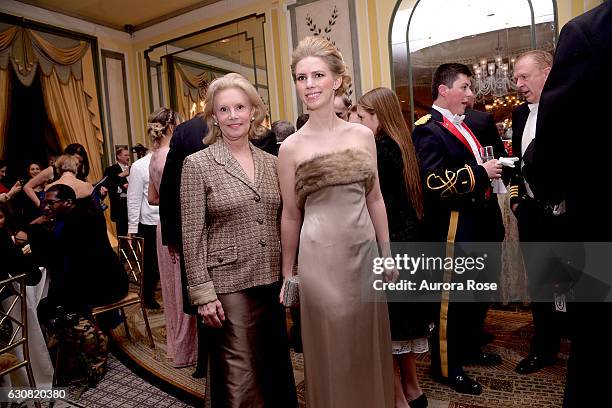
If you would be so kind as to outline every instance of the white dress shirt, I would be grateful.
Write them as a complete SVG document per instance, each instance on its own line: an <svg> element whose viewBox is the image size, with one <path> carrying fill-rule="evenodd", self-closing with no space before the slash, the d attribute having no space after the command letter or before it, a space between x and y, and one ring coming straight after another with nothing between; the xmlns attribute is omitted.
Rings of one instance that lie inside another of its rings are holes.
<svg viewBox="0 0 612 408"><path fill-rule="evenodd" d="M120 197L125 198L127 197L127 193L124 193L122 188L119 184L117 187L117 195L118 193ZM125 165L119 162L116 163L118 164L121 169L121 171L122 173L129 169L130 166L129 165Z"/></svg>
<svg viewBox="0 0 612 408"><path fill-rule="evenodd" d="M149 166L151 158L151 152L144 157L139 159L132 164L128 178L127 206L128 208L128 233L138 233L138 223L148 225L157 225L159 220L159 207L155 205L150 205L148 201L149 171Z"/></svg>
<svg viewBox="0 0 612 408"><path fill-rule="evenodd" d="M530 111L523 131L521 143L521 156L523 156L525 152L529 145L535 137L536 129L537 118L539 103L533 104L527 104ZM530 197L534 197L533 193L529 186L527 182L525 181L526 192ZM521 168L524 164L524 162L521 162Z"/></svg>
<svg viewBox="0 0 612 408"><path fill-rule="evenodd" d="M481 165L483 162L476 142L471 134L463 125L463 121L464 115L456 115L452 114L450 110L442 108L434 104L431 106L438 111L452 123L455 125L455 126L464 137L470 146L473 154L475 157L478 164Z"/></svg>

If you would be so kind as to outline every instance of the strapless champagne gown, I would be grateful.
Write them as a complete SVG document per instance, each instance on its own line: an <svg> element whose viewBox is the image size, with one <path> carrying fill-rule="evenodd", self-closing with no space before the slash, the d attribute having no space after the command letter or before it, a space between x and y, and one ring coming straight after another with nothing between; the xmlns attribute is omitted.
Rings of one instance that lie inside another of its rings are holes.
<svg viewBox="0 0 612 408"><path fill-rule="evenodd" d="M383 299L375 303L363 298L363 288L371 287L372 273L372 258L377 256L375 231L366 204L366 197L374 182L372 157L365 151L351 149L317 156L301 163L296 170L296 190L298 205L303 209L304 217L299 246L298 271L300 278L300 302L305 369L307 406L311 408L392 408L394 403L391 342L387 306Z"/></svg>

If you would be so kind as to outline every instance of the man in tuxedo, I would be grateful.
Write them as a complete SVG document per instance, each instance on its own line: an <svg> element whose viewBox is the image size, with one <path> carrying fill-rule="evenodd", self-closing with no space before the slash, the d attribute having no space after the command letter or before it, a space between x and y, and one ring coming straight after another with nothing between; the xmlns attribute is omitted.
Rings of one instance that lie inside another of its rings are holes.
<svg viewBox="0 0 612 408"><path fill-rule="evenodd" d="M128 226L127 213L127 191L128 183L127 176L129 175L130 157L129 150L125 147L121 146L116 149L116 158L117 162L113 165L106 168L104 174L107 178L104 184L108 191L111 207L111 220L115 222L118 236L123 236L127 235Z"/></svg>
<svg viewBox="0 0 612 408"><path fill-rule="evenodd" d="M182 230L180 204L180 187L183 162L186 157L205 148L203 140L208 132L208 127L202 114L198 114L192 119L180 124L174 131L164 169L160 186L160 192L159 211L163 245L167 245L171 254L182 254ZM204 326L200 318L198 318L198 363L193 377L202 377L206 376L207 356L208 352L205 341ZM188 314L198 314L196 306L191 306L186 284L187 280L184 259L180 256L181 277L183 298L183 311Z"/></svg>
<svg viewBox="0 0 612 408"><path fill-rule="evenodd" d="M495 122L493 115L487 112L480 111L473 108L475 100L473 95L469 100L468 106L465 111L464 123L471 129L483 146L493 146L494 156L498 158L508 156L506 151ZM479 318L481 322L479 325L482 329L479 336L479 344L484 345L492 342L495 338L494 334L484 331L484 325L489 307L488 303L482 301L481 305ZM501 266L501 253L497 251L489 254L488 262L499 262ZM503 169L502 178L505 182L509 181L512 173L510 168L504 167ZM498 260L491 257L494 255L500 255Z"/></svg>
<svg viewBox="0 0 612 408"><path fill-rule="evenodd" d="M521 374L530 374L555 363L560 346L563 311L556 311L552 300L553 282L544 283L543 278L546 271L546 260L533 242L543 242L560 240L565 229L564 225L565 215L554 215L552 207L544 204L536 199L529 185L522 175L523 155L535 137L540 97L551 68L553 58L550 53L540 50L533 50L520 55L516 61L514 71L514 78L521 93L527 101L515 109L512 114L513 155L519 159L510 187L511 207L518 221L519 235L528 278L534 329L529 355L518 363L516 371Z"/></svg>
<svg viewBox="0 0 612 408"><path fill-rule="evenodd" d="M413 133L413 139L424 179L425 207L424 228L427 241L487 242L500 243L504 236L504 229L497 199L491 188L491 179L500 178L502 173L501 163L495 159L483 162L480 156L479 148L486 143L492 145L494 141L482 140L463 122L465 110L472 95L469 68L463 64L451 63L439 66L434 75L432 86L433 105L430 113L417 121ZM482 310L487 304L481 298L480 302L465 302L441 301L440 321L432 341L432 373L437 380L447 383L458 392L478 395L482 392L482 386L463 371L463 364L499 365L502 361L499 355L480 351L480 334L482 330ZM498 275L500 265L495 261L487 263L486 272ZM450 273L450 281L454 282L465 278L456 273Z"/></svg>
<svg viewBox="0 0 612 408"><path fill-rule="evenodd" d="M548 204L565 203L571 240L582 242L609 242L612 225L609 200L602 199L603 193L608 187L605 181L611 165L604 155L612 149L609 120L612 104L607 90L612 61L612 3L607 1L592 10L569 21L561 31L553 64L540 99L534 147L532 177L527 179L538 199ZM612 357L608 350L611 333L611 303L579 301L610 298L610 262L591 260L590 274L580 277L573 289L577 301L570 304L568 310L571 321L571 345L564 402L565 408L602 406L609 398L608 392ZM598 280L604 284L588 285L588 280Z"/></svg>

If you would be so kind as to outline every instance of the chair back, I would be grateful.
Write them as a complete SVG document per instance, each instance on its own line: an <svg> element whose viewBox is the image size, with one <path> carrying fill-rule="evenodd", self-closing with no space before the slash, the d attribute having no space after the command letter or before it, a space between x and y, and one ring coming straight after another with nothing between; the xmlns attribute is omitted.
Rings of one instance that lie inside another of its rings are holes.
<svg viewBox="0 0 612 408"><path fill-rule="evenodd" d="M25 274L20 274L0 281L0 299L7 299L3 302L5 307L0 307L0 326L6 328L4 338L0 340L0 355L11 352L18 347L22 347L23 355L23 360L14 359L15 363L11 364L0 372L1 377L21 367L28 365L30 360L27 342L27 314ZM19 313L12 313L17 307L22 318L18 319Z"/></svg>
<svg viewBox="0 0 612 408"><path fill-rule="evenodd" d="M119 236L117 248L120 262L128 275L131 284L138 286L138 293L142 299L144 289L143 280L144 272L143 274L144 251L144 239L140 237Z"/></svg>

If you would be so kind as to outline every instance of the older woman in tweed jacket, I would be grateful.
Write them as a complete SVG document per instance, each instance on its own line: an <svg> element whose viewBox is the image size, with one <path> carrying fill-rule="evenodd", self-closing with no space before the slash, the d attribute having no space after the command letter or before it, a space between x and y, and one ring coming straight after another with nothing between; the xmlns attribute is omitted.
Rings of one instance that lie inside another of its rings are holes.
<svg viewBox="0 0 612 408"><path fill-rule="evenodd" d="M254 87L242 75L231 73L213 81L208 88L204 113L210 130L204 141L208 148L187 157L183 166L181 185L182 238L190 302L196 305L210 331L210 392L205 393L214 407L297 407L297 402L285 328L284 311L278 300L280 289L280 223L281 201L276 166L276 158L254 147L248 140L262 131L265 108Z"/></svg>

